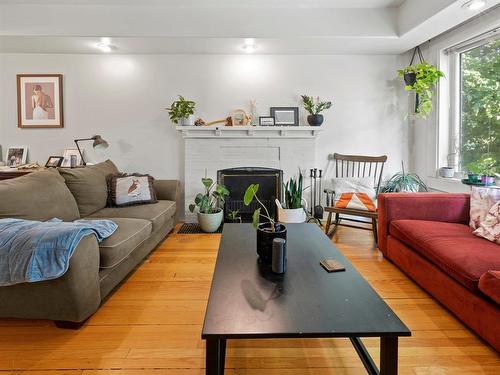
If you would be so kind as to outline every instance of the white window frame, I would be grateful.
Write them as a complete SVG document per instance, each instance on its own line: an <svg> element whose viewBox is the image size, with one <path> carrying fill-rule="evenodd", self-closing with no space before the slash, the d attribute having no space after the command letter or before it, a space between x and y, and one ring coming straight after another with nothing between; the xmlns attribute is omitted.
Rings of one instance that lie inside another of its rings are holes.
<svg viewBox="0 0 500 375"><path fill-rule="evenodd" d="M443 51L441 60L447 65L448 86L447 90L441 98L448 96L449 102L447 106L448 110L447 119L443 118L446 116L440 116L440 124L448 124L448 129L444 130L440 129L440 140L441 138L439 150L445 150L446 156L440 151L439 158L442 163L448 163L448 156L456 152L454 163L456 172L463 172L463 166L460 161L459 148L461 140L461 60L460 55L477 47L500 38L500 28L496 28L491 30ZM448 144L443 144L446 140Z"/></svg>

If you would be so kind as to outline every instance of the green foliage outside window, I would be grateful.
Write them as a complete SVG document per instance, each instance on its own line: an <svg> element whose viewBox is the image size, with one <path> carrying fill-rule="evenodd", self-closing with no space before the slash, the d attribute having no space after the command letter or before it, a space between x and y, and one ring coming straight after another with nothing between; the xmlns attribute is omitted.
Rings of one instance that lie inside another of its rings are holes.
<svg viewBox="0 0 500 375"><path fill-rule="evenodd" d="M460 141L460 156L462 168L485 159L493 160L497 164L500 160L500 39L488 43L462 53L461 58L461 118Z"/></svg>

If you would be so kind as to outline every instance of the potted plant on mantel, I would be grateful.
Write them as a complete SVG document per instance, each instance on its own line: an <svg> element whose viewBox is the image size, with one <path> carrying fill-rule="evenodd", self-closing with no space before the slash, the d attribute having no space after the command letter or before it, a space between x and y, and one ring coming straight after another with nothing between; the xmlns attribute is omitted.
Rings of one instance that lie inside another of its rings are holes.
<svg viewBox="0 0 500 375"><path fill-rule="evenodd" d="M319 126L324 122L324 118L321 112L327 109L331 108L332 104L330 101L320 101L320 98L318 96L315 100L312 96L302 95L302 98L305 110L309 113L307 120L310 126Z"/></svg>
<svg viewBox="0 0 500 375"><path fill-rule="evenodd" d="M190 212L194 212L197 206L198 208L197 216L198 218L198 222L201 228L204 232L211 233L215 232L221 225L223 218L223 212L222 207L225 197L229 195L229 191L222 185L215 184L212 179L206 177L201 180L205 190L204 193L198 193L193 204L189 205Z"/></svg>
<svg viewBox="0 0 500 375"><path fill-rule="evenodd" d="M276 222L270 215L268 210L258 197L257 193L259 189L259 184L251 184L247 189L244 195L244 205L249 206L252 202L254 198L261 207L258 208L254 211L252 223L257 233L257 252L259 256L259 261L263 263L271 264L273 240L276 238L281 238L286 240L286 227L282 224ZM268 220L260 224L261 217Z"/></svg>
<svg viewBox="0 0 500 375"><path fill-rule="evenodd" d="M193 126L195 122L194 115L195 108L196 104L194 101L186 100L183 96L179 95L178 97L179 99L173 102L169 108L167 108L170 118L173 123L178 124L185 126Z"/></svg>
<svg viewBox="0 0 500 375"><path fill-rule="evenodd" d="M426 118L432 109L432 105L433 91L440 78L444 77L444 73L432 65L425 61L419 47L416 47L413 52L412 58L409 65L403 69L398 70L398 75L405 80L405 91L414 91L416 95L415 104L415 113L422 118ZM421 63L413 65L413 63L416 54L417 52Z"/></svg>
<svg viewBox="0 0 500 375"><path fill-rule="evenodd" d="M302 223L306 221L307 217L306 213L307 207L307 203L302 196L303 177L300 172L298 178L290 178L288 182L283 185L284 195L284 200L281 204L276 198L276 203L278 207L278 220L283 223Z"/></svg>

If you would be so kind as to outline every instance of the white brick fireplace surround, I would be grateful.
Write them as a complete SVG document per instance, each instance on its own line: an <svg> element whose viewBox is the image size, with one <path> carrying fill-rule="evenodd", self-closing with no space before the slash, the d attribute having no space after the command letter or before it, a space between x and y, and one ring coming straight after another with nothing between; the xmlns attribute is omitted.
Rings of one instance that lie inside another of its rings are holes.
<svg viewBox="0 0 500 375"><path fill-rule="evenodd" d="M215 180L218 170L237 167L264 167L281 169L284 173L284 181L298 173L299 168L306 171L316 166L315 154L316 138L321 129L307 126L287 127L276 126L272 127L247 126L243 127L196 127L180 126L176 128L181 132L185 142L185 196L186 222L195 221L195 216L188 211L189 204L193 202L196 194L202 190L201 178L206 174Z"/></svg>

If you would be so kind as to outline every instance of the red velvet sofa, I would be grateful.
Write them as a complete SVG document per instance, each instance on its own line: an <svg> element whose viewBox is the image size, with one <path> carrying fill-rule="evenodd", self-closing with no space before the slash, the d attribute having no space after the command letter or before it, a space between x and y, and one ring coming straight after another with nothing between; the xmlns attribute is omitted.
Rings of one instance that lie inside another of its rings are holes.
<svg viewBox="0 0 500 375"><path fill-rule="evenodd" d="M463 322L500 352L500 245L475 236L468 225L469 220L470 198L469 194L423 193L391 193L378 195L378 245L385 257L395 264L419 285L449 309Z"/></svg>

